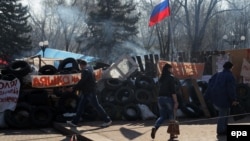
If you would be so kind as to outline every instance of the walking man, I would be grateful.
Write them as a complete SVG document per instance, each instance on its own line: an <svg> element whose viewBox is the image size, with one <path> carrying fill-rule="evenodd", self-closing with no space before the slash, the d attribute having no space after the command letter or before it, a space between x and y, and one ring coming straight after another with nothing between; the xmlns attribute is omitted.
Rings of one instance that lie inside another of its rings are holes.
<svg viewBox="0 0 250 141"><path fill-rule="evenodd" d="M75 127L77 126L82 114L84 113L84 109L87 101L97 110L104 122L101 126L102 127L107 127L111 125L112 121L109 116L100 104L97 98L96 91L96 82L94 74L91 70L87 68L87 62L83 60L78 60L78 64L79 64L82 71L81 76L81 78L78 83L74 86L73 85L72 91L75 92L76 90L80 90L81 94L80 96L80 100L77 107L76 115L73 119L72 121L67 121L68 124Z"/></svg>
<svg viewBox="0 0 250 141"><path fill-rule="evenodd" d="M237 100L236 91L236 81L232 73L233 64L229 61L224 63L222 72L219 72L213 75L209 81L208 87L205 94L205 99L209 101L213 104L215 108L218 112L218 116L219 116L217 123L217 135L226 135L227 133L228 116L230 113L230 108L232 105L236 105L238 104Z"/></svg>

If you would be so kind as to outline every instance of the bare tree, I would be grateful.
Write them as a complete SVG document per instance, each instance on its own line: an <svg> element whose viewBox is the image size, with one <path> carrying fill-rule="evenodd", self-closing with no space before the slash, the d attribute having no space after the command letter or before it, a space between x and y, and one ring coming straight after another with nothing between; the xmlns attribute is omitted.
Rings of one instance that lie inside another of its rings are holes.
<svg viewBox="0 0 250 141"><path fill-rule="evenodd" d="M31 19L33 26L35 30L33 41L38 42L42 40L49 40L50 47L61 49L68 51L75 51L79 50L79 43L75 40L77 36L87 30L87 26L85 22L86 14L86 10L89 5L90 0L84 0L86 1L78 0L73 0L69 1L63 0L44 0L42 4L43 7L40 13L36 13L31 11L32 18Z"/></svg>
<svg viewBox="0 0 250 141"><path fill-rule="evenodd" d="M171 15L167 18L152 28L148 28L148 23L149 17L153 8L156 4L154 1L140 0L137 8L141 16L140 22L137 24L139 27L138 39L143 47L148 51L155 53L156 52L160 52L162 58L167 59L173 59L173 54L176 52L185 52L188 56L185 61L191 60L192 56L197 52L205 50L222 50L227 48L225 47L231 48L230 44L229 44L222 39L223 35L228 34L233 31L235 34L244 35L246 38L245 43L237 47L247 47L248 43L249 23L249 0L188 0L170 0ZM86 45L89 39L89 30L92 28L84 22L91 8L96 6L94 0L43 0L43 9L39 12L30 11L31 16L31 22L33 26L33 46L37 46L38 42L42 40L49 40L51 47L75 52L86 53L90 52L94 49Z"/></svg>
<svg viewBox="0 0 250 141"><path fill-rule="evenodd" d="M183 8L184 12L182 13L185 18L185 19L181 21L186 30L187 33L188 43L190 46L190 51L188 55L190 60L190 55L194 54L199 51L200 51L200 47L202 46L202 42L204 38L206 32L206 28L210 20L214 15L215 14L214 11L216 9L216 5L222 0L207 0L209 1L203 0L196 0L192 1L184 0L179 1L180 4Z"/></svg>

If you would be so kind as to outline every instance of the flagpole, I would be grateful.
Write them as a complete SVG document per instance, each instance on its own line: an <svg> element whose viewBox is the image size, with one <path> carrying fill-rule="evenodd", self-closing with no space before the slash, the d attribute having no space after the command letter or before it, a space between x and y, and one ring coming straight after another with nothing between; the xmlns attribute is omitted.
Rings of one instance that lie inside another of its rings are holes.
<svg viewBox="0 0 250 141"><path fill-rule="evenodd" d="M170 19L169 23L170 33L170 45L171 57L171 61L174 61L174 34L172 26L172 20L173 22L171 11L170 9ZM170 0L168 1L170 2ZM170 5L170 3L168 4Z"/></svg>
<svg viewBox="0 0 250 141"><path fill-rule="evenodd" d="M171 13L170 9L169 0L161 0L161 2L156 5L153 10L150 17L149 22L149 26L151 27L155 25L156 25L156 30L158 29L157 24L158 23L160 22L167 17L170 16L170 11ZM173 44L173 38L170 36L174 35L172 33L173 31L171 30L172 26L171 24L171 20L170 18L170 23L168 24L168 28L171 28L167 30L169 34L170 37L168 37L167 44L168 46L167 51L168 51L167 53L169 60L173 60L173 47L171 46L175 46L171 44ZM172 53L172 55L169 54Z"/></svg>

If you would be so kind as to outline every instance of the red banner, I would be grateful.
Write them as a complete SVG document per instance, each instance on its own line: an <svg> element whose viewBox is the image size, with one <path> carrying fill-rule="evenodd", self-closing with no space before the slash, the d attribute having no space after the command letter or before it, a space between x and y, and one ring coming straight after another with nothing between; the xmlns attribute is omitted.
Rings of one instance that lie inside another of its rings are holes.
<svg viewBox="0 0 250 141"><path fill-rule="evenodd" d="M167 63L171 65L172 65L173 69L173 73L176 78L181 79L185 79L189 78L196 79L200 79L202 77L204 70L204 63L198 63L182 62L173 62L161 60L159 60L158 65L158 73L161 74L161 71L164 65Z"/></svg>
<svg viewBox="0 0 250 141"><path fill-rule="evenodd" d="M77 74L73 74L57 75L32 75L32 87L38 88L55 87L68 86L76 84L81 78L81 73L75 73Z"/></svg>
<svg viewBox="0 0 250 141"><path fill-rule="evenodd" d="M72 74L54 75L32 75L32 87L37 88L43 88L54 87L69 86L77 84L78 82L81 78L81 73L74 73L76 74ZM99 80L102 78L102 69L96 69L98 70L94 70L94 74L97 82Z"/></svg>

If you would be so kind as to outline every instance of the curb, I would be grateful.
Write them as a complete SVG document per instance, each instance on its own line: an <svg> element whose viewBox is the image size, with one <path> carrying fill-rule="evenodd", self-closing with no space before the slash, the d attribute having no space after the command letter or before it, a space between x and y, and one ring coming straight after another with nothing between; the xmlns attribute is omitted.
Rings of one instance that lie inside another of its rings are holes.
<svg viewBox="0 0 250 141"><path fill-rule="evenodd" d="M105 141L113 141L104 136L102 136L98 134L94 134L93 132L85 130L82 126L80 127L82 132L79 132L77 128L79 127L71 127L69 126L65 123L60 123L54 122L53 125L54 128L59 131L64 135L69 136L77 135L77 138L84 141L94 141L98 140ZM90 134L84 134L83 130L89 133L92 133Z"/></svg>

